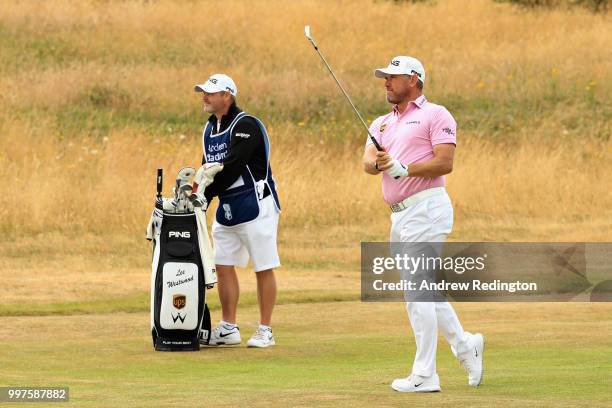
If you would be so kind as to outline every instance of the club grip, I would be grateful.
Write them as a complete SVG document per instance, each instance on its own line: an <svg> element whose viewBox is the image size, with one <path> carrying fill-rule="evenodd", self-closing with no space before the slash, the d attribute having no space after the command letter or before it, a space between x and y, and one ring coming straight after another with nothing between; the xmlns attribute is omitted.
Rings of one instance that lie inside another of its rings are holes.
<svg viewBox="0 0 612 408"><path fill-rule="evenodd" d="M370 136L370 138L375 147L376 147L377 151L383 151L382 147L380 145L376 139L374 137Z"/></svg>
<svg viewBox="0 0 612 408"><path fill-rule="evenodd" d="M162 168L158 168L157 171L157 181L156 179L157 185L157 196L161 196L163 187L163 170Z"/></svg>

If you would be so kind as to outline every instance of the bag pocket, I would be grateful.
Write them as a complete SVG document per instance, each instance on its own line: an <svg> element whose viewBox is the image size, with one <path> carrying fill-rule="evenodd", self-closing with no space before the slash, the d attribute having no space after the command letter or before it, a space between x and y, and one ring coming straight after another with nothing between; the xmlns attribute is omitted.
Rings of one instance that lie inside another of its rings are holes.
<svg viewBox="0 0 612 408"><path fill-rule="evenodd" d="M162 272L161 302L159 316L160 328L167 330L195 330L199 322L198 308L201 301L199 297L199 269L197 264L189 262L168 262L163 265Z"/></svg>
<svg viewBox="0 0 612 408"><path fill-rule="evenodd" d="M189 258L195 253L195 249L194 244L190 242L174 241L169 241L166 246L166 250L169 255L176 258Z"/></svg>

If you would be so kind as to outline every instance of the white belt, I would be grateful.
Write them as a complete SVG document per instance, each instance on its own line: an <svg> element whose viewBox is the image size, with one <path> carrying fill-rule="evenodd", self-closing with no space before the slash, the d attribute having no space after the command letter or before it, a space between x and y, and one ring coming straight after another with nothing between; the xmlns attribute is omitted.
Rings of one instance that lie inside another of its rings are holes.
<svg viewBox="0 0 612 408"><path fill-rule="evenodd" d="M444 187L436 187L427 189L414 194L403 200L397 203L390 205L392 212L399 212L409 207L425 200L430 197L446 194L446 191Z"/></svg>

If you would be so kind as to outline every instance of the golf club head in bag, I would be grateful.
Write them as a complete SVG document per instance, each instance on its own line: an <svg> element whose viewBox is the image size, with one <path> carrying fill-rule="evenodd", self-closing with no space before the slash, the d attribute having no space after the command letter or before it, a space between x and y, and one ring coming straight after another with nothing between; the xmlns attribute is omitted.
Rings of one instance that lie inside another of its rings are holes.
<svg viewBox="0 0 612 408"><path fill-rule="evenodd" d="M181 213L193 211L193 206L188 198L192 190L190 183L196 173L195 168L191 167L184 167L178 172L174 189L174 196L176 203L176 212Z"/></svg>

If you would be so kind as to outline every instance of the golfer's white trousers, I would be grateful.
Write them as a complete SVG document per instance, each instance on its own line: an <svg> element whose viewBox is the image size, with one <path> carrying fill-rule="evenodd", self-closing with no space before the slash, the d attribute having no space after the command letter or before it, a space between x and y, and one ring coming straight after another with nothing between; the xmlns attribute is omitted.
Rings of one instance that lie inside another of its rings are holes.
<svg viewBox="0 0 612 408"><path fill-rule="evenodd" d="M464 331L452 306L447 302L409 302L406 306L416 342L416 353L411 373L424 377L428 377L436 373L436 354L438 329L442 332L455 355L464 352L467 348L468 335ZM453 208L449 197L445 191L441 194L430 197L418 202L402 211L391 214L391 227L390 242L443 242L451 231L453 224Z"/></svg>

